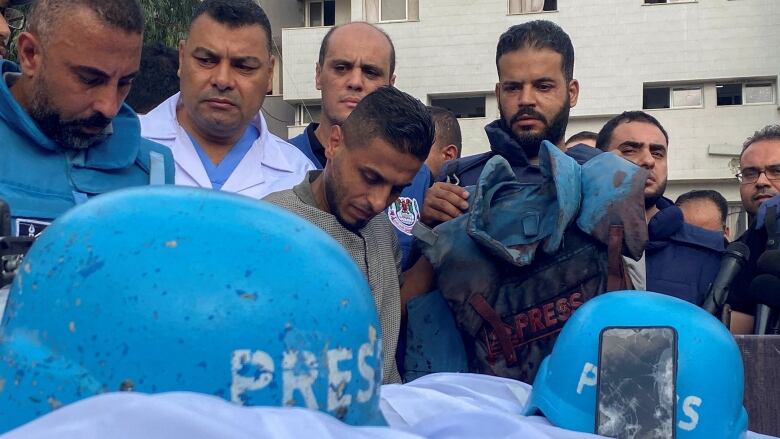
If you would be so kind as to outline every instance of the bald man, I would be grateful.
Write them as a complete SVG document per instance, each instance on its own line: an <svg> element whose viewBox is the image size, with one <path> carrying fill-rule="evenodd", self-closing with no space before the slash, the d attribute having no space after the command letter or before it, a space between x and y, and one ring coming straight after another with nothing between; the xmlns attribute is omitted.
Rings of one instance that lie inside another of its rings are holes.
<svg viewBox="0 0 780 439"><path fill-rule="evenodd" d="M315 71L316 88L321 91L321 115L319 121L309 124L304 133L288 140L297 147L321 170L326 165L325 148L334 126L341 126L359 102L367 95L383 86L393 86L395 82L395 49L391 39L384 31L369 23L354 22L332 28L323 38ZM413 250L411 229L418 220L426 191L431 181L430 169L424 164L409 186L404 189L396 201L389 206L386 213L395 230L402 252L402 266L404 270L411 268L418 256Z"/></svg>

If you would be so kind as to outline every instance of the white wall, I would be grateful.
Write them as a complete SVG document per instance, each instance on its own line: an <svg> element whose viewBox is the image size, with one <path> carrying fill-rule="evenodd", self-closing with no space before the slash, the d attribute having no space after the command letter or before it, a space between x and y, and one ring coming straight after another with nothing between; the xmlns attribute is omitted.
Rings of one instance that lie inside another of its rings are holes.
<svg viewBox="0 0 780 439"><path fill-rule="evenodd" d="M552 20L561 25L572 38L576 52L575 77L582 83L579 104L572 111L572 119L567 135L586 128L597 132L604 120L625 110L641 110L643 83L650 82L704 81L713 84L715 80L751 77L777 77L780 67L780 0L703 0L687 3L644 5L641 0L558 0L558 12L517 15L507 15L507 0L481 0L475 3L456 0L427 0L420 2L419 21L381 24L395 42L397 54L397 87L427 102L428 94L475 93L493 90L496 81L495 50L497 39L510 25L536 19ZM705 88L704 109L650 110L670 132L670 179L701 187L701 181L732 181L731 157L709 155L708 145L731 145L736 148L752 132L768 123L780 123L777 99L771 105L716 107L714 84ZM314 66L320 42L328 28L283 29L285 65L285 100L292 103L300 99L316 100L320 97L314 86ZM497 113L494 99L487 102L485 119L462 119L465 153L474 153L488 149L487 140L482 129ZM363 1L352 0L352 21L362 20Z"/></svg>
<svg viewBox="0 0 780 439"><path fill-rule="evenodd" d="M257 0L269 18L272 28L272 35L275 52L282 49L282 28L303 25L303 9L302 4L293 1L263 0ZM263 110L270 131L276 135L286 139L287 133L287 127L295 121L295 107L286 102L279 96L266 96L263 106ZM277 63L282 63L283 69L283 59L277 58Z"/></svg>

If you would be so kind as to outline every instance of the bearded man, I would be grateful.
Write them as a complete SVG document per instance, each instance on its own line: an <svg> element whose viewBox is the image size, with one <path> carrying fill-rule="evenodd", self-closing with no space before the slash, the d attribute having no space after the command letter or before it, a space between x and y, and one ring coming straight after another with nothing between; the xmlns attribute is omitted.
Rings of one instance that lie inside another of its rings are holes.
<svg viewBox="0 0 780 439"><path fill-rule="evenodd" d="M137 0L36 0L28 18L28 31L20 34L17 41L19 66L8 61L0 62L0 199L10 206L12 235L37 235L57 216L92 196L124 187L173 182L173 160L168 148L140 138L140 125L136 115L124 102L139 68L144 26L142 10Z"/></svg>
<svg viewBox="0 0 780 439"><path fill-rule="evenodd" d="M436 183L426 193L421 220L429 226L455 218L468 208L468 194L462 187L475 184L486 162L494 155L500 155L510 163L520 181L534 182L541 181L542 176L538 167L538 154L542 140L547 140L564 150L564 137L571 108L576 105L579 92L579 82L573 78L574 50L569 36L557 25L549 21L537 20L510 27L500 38L497 46L496 59L499 82L494 86L501 117L485 127L490 144L490 152L450 161L443 168ZM584 146L577 146L566 151L581 163L600 152Z"/></svg>

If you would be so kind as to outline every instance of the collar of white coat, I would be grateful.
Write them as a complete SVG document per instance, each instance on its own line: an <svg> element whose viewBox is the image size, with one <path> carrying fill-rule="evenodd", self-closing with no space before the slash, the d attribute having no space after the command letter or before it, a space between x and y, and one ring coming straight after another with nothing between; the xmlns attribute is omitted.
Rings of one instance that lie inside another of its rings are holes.
<svg viewBox="0 0 780 439"><path fill-rule="evenodd" d="M174 144L180 128L184 131L176 118L176 110L180 97L179 91L144 116L140 116L142 123L142 137L168 145ZM261 146L261 165L280 171L295 172L296 168L289 161L280 146L285 142L269 132L265 119L261 111L249 122L259 131L260 136L255 142L253 147Z"/></svg>

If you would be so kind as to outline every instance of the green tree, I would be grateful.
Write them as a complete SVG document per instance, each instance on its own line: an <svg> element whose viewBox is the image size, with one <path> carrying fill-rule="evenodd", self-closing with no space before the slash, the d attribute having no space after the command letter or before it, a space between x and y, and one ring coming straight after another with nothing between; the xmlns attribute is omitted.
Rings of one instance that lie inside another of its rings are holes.
<svg viewBox="0 0 780 439"><path fill-rule="evenodd" d="M179 41L185 38L189 22L196 8L201 2L201 0L139 0L143 9L146 21L146 28L144 39L145 43L161 43L172 48L177 48Z"/></svg>
<svg viewBox="0 0 780 439"><path fill-rule="evenodd" d="M172 48L176 49L180 40L185 38L189 22L195 10L202 0L139 0L144 13L146 24L144 39L145 44L158 42ZM11 41L9 55L9 60L16 61L16 50L15 45L17 33ZM29 5L20 7L25 13L29 12Z"/></svg>

